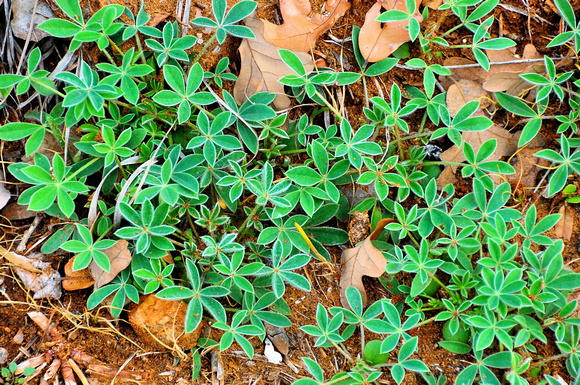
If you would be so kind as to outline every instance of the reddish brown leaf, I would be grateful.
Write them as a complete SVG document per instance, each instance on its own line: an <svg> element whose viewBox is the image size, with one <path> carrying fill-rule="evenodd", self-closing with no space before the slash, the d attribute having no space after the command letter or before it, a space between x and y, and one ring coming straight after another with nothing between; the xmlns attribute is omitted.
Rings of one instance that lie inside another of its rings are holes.
<svg viewBox="0 0 580 385"><path fill-rule="evenodd" d="M350 8L350 3L346 0L327 0L323 14L313 14L311 7L310 0L279 0L279 4L284 23L279 26L264 20L264 37L266 41L278 47L288 49L294 51L300 51L307 52L314 47L318 38L335 24L338 19Z"/></svg>
<svg viewBox="0 0 580 385"><path fill-rule="evenodd" d="M97 290L101 287L109 282L130 264L132 257L130 252L128 249L128 242L124 240L118 240L113 246L103 251L109 259L111 264L110 271L107 273L96 264L94 259L88 267L92 276L95 280L94 286L94 290Z"/></svg>
<svg viewBox="0 0 580 385"><path fill-rule="evenodd" d="M66 263L64 270L66 276L63 280L62 285L65 290L70 291L79 290L87 288L93 285L95 281L94 280L88 268L77 271L73 271L72 267L74 262L74 257Z"/></svg>
<svg viewBox="0 0 580 385"><path fill-rule="evenodd" d="M559 212L562 216L555 226L554 230L556 237L565 239L570 240L572 236L573 229L575 216L575 212L569 205L564 204L560 207Z"/></svg>
<svg viewBox="0 0 580 385"><path fill-rule="evenodd" d="M395 51L404 43L410 41L409 32L405 27L409 24L408 20L397 22L387 22L381 29L381 22L376 20L381 13L381 7L387 10L400 10L406 12L408 11L404 0L387 0L383 1L378 1L367 13L365 17L365 21L360 31L359 40L359 45L362 56L369 62L376 62L384 59L390 55ZM420 23L423 19L418 9L421 0L416 0L416 9L413 17Z"/></svg>
<svg viewBox="0 0 580 385"><path fill-rule="evenodd" d="M239 51L241 58L241 69L240 74L234 88L234 96L237 103L241 104L245 101L252 95L259 92L266 91L274 92L277 95L274 101L274 105L277 110L281 110L290 106L290 100L284 91L284 87L278 80L284 76L294 73L280 58L278 53L279 48L267 42L264 38L264 22L253 15L245 19L245 24L255 33L256 39L244 39L239 47ZM307 72L311 72L315 67L309 55L302 52L295 52L303 64Z"/></svg>
<svg viewBox="0 0 580 385"><path fill-rule="evenodd" d="M345 249L342 254L341 259L342 267L341 271L340 288L341 303L348 308L348 303L345 296L345 291L349 286L353 286L357 288L361 294L364 306L366 306L367 298L364 286L362 280L362 276L378 277L385 273L386 264L386 260L382 252L375 248L371 241L377 239L387 224L395 220L388 218L379 221L376 228L364 241L354 248Z"/></svg>

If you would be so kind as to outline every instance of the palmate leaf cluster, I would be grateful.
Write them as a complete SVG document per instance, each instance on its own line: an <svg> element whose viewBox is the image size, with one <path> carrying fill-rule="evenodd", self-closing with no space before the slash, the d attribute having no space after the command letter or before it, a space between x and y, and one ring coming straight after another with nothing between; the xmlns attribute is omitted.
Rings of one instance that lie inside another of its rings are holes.
<svg viewBox="0 0 580 385"><path fill-rule="evenodd" d="M29 112L30 122L11 122L0 127L0 140L26 140L25 149L33 162L9 165L12 175L29 186L20 195L18 203L73 223L61 248L76 255L73 270L81 270L93 262L107 272L111 265L104 251L118 239L128 240L132 264L88 298L88 309L97 308L109 296L113 316L118 317L128 301L139 302L139 295L155 293L160 298L187 302L185 331L194 331L206 316L223 335L208 344L225 351L235 342L251 357L256 340L266 338L266 323L289 328L290 307L283 298L289 286L309 292L313 284L299 272L315 258L332 261L328 246L344 245L350 240L343 224L354 211L368 211L372 227L384 218L395 218L374 244L387 259L385 288L404 299L396 304L383 297L363 309L361 293L351 286L344 292L349 306L316 307L316 325L299 325L317 347L332 347L352 360L350 371L335 374L330 383L369 383L385 375L401 383L407 371L416 372L432 385L446 380L420 359L415 329L428 322L444 323L452 335L464 330L468 338L441 340L440 346L457 354L472 354L458 374L456 384L500 384L500 372L512 384L525 384L537 358L535 344L555 339L571 376L580 377L579 319L572 317L576 301L568 302L567 296L580 286L580 276L566 268L562 256L564 243L546 236L560 218L558 213L539 218L537 207L513 208L517 196L508 183L497 182L496 176L516 173L509 163L491 158L499 143L493 138L475 149L461 134L487 130L494 123L480 112L478 101L466 103L453 117L447 108L444 93L436 93L436 75L449 75L449 69L414 57L405 65L423 72L423 89L392 84L386 97L372 96L363 110L364 122L349 121L332 103L332 88L349 85L392 70L399 60L390 58L367 67L355 43L354 51L360 72L339 72L324 68L309 74L293 52L280 50L280 60L295 73L280 79L299 102L307 101L310 109L294 120L270 107L276 95L266 92L251 95L240 107L222 84L236 79L224 57L215 68L203 68L198 59L205 51L192 36L182 35L178 24L168 22L158 29L146 26L150 18L142 6L136 16L122 5L107 5L87 19L75 0L56 0L69 19L52 19L39 27L56 37L71 38L70 50L95 43L109 60L92 66L80 59L78 72L62 72L50 80L41 60L41 48L34 48L28 56L26 75L0 75L0 91L22 95L35 91L58 100L49 112ZM546 194L555 195L565 188L569 174L579 172L577 126L579 99L567 90L580 84L574 72L559 72L552 59L545 57L546 74L522 75L537 91L534 106L512 95L496 93L499 107L527 119L519 144L526 145L541 131L552 94L570 107L570 114L554 116L559 123L560 149L544 149L535 154L553 163ZM489 35L497 0L454 0L441 5L459 19L459 26L474 38L468 46L484 69L491 66L482 50L510 47L514 42ZM213 37L221 45L228 35L253 39L253 32L237 23L256 9L256 2L245 0L228 10L226 0L213 1L212 18L198 17L192 23L215 30ZM470 188L461 194L450 184L439 189L429 167L446 164L427 160L427 144L447 140L461 148L467 162L457 165ZM365 331L380 336L380 354L390 356L389 361L374 367L359 354L364 351ZM572 31L562 33L550 44L554 46L577 40L576 19L566 0L554 1ZM435 44L450 46L444 38L431 37L414 22L408 31L426 52ZM351 206L343 193L355 184L368 186L375 194ZM303 384L325 384L324 372L314 360L303 359L313 378L296 381ZM67 151L49 156L37 152L46 136L51 134ZM416 2L409 0L408 12L386 12L379 18L384 22L409 18ZM343 343L357 333L361 338L361 351L346 352ZM127 39L136 42L126 53L116 49ZM76 125L81 135L72 141L65 132ZM411 115L423 120L419 129L408 123ZM90 207L89 216L78 218L84 204ZM389 144L381 134L397 138ZM567 200L575 192L566 187ZM332 115L329 124L321 116ZM401 145L412 138L414 145Z"/></svg>

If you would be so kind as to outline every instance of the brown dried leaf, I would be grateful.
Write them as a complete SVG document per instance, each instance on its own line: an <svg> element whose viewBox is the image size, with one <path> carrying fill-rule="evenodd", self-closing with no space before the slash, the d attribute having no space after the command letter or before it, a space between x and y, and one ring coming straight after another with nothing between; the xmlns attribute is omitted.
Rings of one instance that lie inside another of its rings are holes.
<svg viewBox="0 0 580 385"><path fill-rule="evenodd" d="M510 175L506 175L507 182L521 182L526 187L535 187L538 173L542 170L541 167L547 167L550 165L550 161L540 158L535 157L534 154L543 148L537 147L527 147L518 150L514 157L510 161L510 163L517 173Z"/></svg>
<svg viewBox="0 0 580 385"><path fill-rule="evenodd" d="M245 19L246 26L252 30L257 38L253 39L244 39L241 44L239 50L241 58L241 69L240 74L234 88L234 96L237 103L241 104L254 94L259 92L266 91L274 92L277 95L274 101L274 105L277 110L281 110L290 106L290 100L284 91L284 87L278 80L284 76L294 73L280 58L278 52L279 48L267 42L264 38L264 22L253 15ZM302 52L295 52L303 64L307 72L313 71L314 65L309 55Z"/></svg>
<svg viewBox="0 0 580 385"><path fill-rule="evenodd" d="M17 220L21 220L33 218L36 216L37 212L28 210L26 205L20 205L15 202L9 204L2 210L1 215L7 219L12 221Z"/></svg>
<svg viewBox="0 0 580 385"><path fill-rule="evenodd" d="M422 5L430 8L434 10L436 10L443 4L443 0L422 0Z"/></svg>
<svg viewBox="0 0 580 385"><path fill-rule="evenodd" d="M463 142L467 142L472 146L475 153L479 150L483 143L491 139L497 139L497 147L493 154L486 159L491 160L498 160L502 157L512 155L517 149L517 141L510 132L494 124L488 130L477 132L462 132L462 138ZM440 157L443 162L462 162L466 160L462 149L454 145L442 153ZM454 183L455 179L454 174L456 170L457 166L447 166L439 176L437 180L438 187L441 188L450 183ZM478 115L477 111L474 115Z"/></svg>
<svg viewBox="0 0 580 385"><path fill-rule="evenodd" d="M343 306L348 307L348 303L345 296L345 291L349 286L353 286L357 288L361 294L364 307L366 306L367 298L364 286L362 280L362 276L379 277L385 272L387 262L383 254L377 249L373 245L371 241L377 239L382 232L385 226L394 219L381 219L378 223L376 228L364 241L354 248L345 249L342 253L341 260L342 266L340 284L340 292L341 302Z"/></svg>
<svg viewBox="0 0 580 385"><path fill-rule="evenodd" d="M314 47L318 38L335 24L338 19L343 16L350 7L350 3L346 0L327 0L324 9L324 14L313 14L311 7L310 0L279 0L279 4L284 23L280 25L276 25L267 21L263 20L264 26L264 31L263 35L266 41L278 47L295 51L307 52Z"/></svg>
<svg viewBox="0 0 580 385"><path fill-rule="evenodd" d="M491 101L489 93L482 88L480 84L472 80L465 79L461 79L450 86L446 95L446 101L447 107L451 116L455 116L460 109L466 104L471 101L478 100L480 103L480 108L484 108L490 105Z"/></svg>
<svg viewBox="0 0 580 385"><path fill-rule="evenodd" d="M559 212L562 216L555 226L554 230L557 238L563 238L567 240L571 240L574 225L575 213L573 209L564 203L560 208Z"/></svg>
<svg viewBox="0 0 580 385"><path fill-rule="evenodd" d="M484 89L490 92L498 92L503 91L516 96L521 94L532 85L518 76L521 74L534 72L542 74L545 70L543 63L535 63L531 64L526 62L509 64L491 65L489 72L480 67L474 68L461 68L451 69L451 77L457 80L462 79L468 79L480 83ZM542 57L531 43L524 47L524 51L522 57L516 56L514 48L509 48L502 50L487 50L486 53L490 63L520 60L538 59ZM453 57L445 60L443 65L450 66L472 64L475 62L462 58ZM449 88L453 82L449 77L441 77L441 83L444 88Z"/></svg>
<svg viewBox="0 0 580 385"><path fill-rule="evenodd" d="M111 267L109 272L107 273L96 264L93 259L88 267L95 281L94 286L95 291L109 282L130 264L132 258L131 253L128 249L128 242L125 240L118 240L113 246L102 251L106 254L110 261Z"/></svg>
<svg viewBox="0 0 580 385"><path fill-rule="evenodd" d="M74 257L67 262L65 266L64 271L66 275L62 283L64 289L68 291L81 290L89 287L93 285L95 281L92 276L88 268L83 269L78 271L73 271L72 267L74 262Z"/></svg>
<svg viewBox="0 0 580 385"><path fill-rule="evenodd" d="M408 11L405 0L386 0L384 1L379 1L374 5L370 9L366 14L364 23L360 30L359 39L359 47L362 55L367 62L376 62L384 59L390 55L395 51L404 43L410 41L409 32L405 27L409 25L408 20L397 22L387 22L381 29L381 22L376 20L381 13L381 6L388 10L400 10L406 12ZM416 9L413 16L419 23L423 21L422 16L418 9L422 0L416 0Z"/></svg>

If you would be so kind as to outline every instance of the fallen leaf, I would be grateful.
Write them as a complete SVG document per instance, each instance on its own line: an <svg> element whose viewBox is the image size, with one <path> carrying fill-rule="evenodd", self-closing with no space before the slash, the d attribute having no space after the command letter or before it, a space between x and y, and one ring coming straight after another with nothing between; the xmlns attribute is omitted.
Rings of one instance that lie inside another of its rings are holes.
<svg viewBox="0 0 580 385"><path fill-rule="evenodd" d="M423 7L424 6L428 7L431 9L436 10L443 4L443 0L422 0Z"/></svg>
<svg viewBox="0 0 580 385"><path fill-rule="evenodd" d="M93 285L95 281L92 276L88 268L76 271L73 271L72 265L73 267L74 257L65 264L64 271L66 276L63 280L62 284L64 289L68 291L81 290L89 287Z"/></svg>
<svg viewBox="0 0 580 385"><path fill-rule="evenodd" d="M408 12L405 0L386 0L384 1L379 1L374 5L370 9L366 14L364 23L360 30L359 39L359 47L362 55L367 62L376 62L384 59L390 55L395 51L404 43L410 41L409 32L405 28L409 24L408 20L384 23L383 27L381 22L376 20L381 13L381 7L387 10L398 10ZM422 0L416 0L416 9L413 16L419 23L423 21L422 16L418 9Z"/></svg>
<svg viewBox="0 0 580 385"><path fill-rule="evenodd" d="M536 181L538 173L542 171L542 167L548 167L551 161L541 158L534 157L535 153L543 148L535 147L531 148L527 147L518 150L516 154L511 158L510 163L517 173L510 175L506 175L507 182L521 182L526 187L535 187L537 183ZM516 138L514 135L514 141Z"/></svg>
<svg viewBox="0 0 580 385"><path fill-rule="evenodd" d="M45 37L50 36L50 34L42 30L38 29L38 26L44 22L55 17L50 5L46 1L40 0L16 0L12 2L12 11L13 17L11 23L11 29L13 34L17 37L24 40L29 39L34 42L37 42ZM31 25L33 23L33 27L31 32ZM33 10L35 10L34 16L33 14Z"/></svg>
<svg viewBox="0 0 580 385"><path fill-rule="evenodd" d="M448 90L446 96L446 104L451 116L455 116L460 109L466 104L471 101L478 100L480 103L480 109L488 107L491 103L490 94L485 90L484 90L480 84L472 80L466 79L459 79L456 83L451 85Z"/></svg>
<svg viewBox="0 0 580 385"><path fill-rule="evenodd" d="M1 215L5 218L11 221L17 220L21 220L33 218L37 215L37 212L33 211L27 209L28 205L20 205L15 202L9 204L2 210Z"/></svg>
<svg viewBox="0 0 580 385"><path fill-rule="evenodd" d="M575 212L569 205L564 204L560 207L559 212L562 216L556 224L554 229L556 237L565 239L570 240L572 236L573 229L575 216Z"/></svg>
<svg viewBox="0 0 580 385"><path fill-rule="evenodd" d="M61 277L58 271L54 270L49 263L41 260L42 253L33 253L30 258L14 253L7 253L3 256L8 259L8 255L21 261L13 268L19 278L27 289L34 292L33 299L49 298L60 299L61 295ZM31 271L28 267L24 268L19 266L30 266L31 264L37 272Z"/></svg>
<svg viewBox="0 0 580 385"><path fill-rule="evenodd" d="M451 76L440 77L440 81L442 86L447 89L453 84L460 79L466 79L474 81L482 85L485 90L491 92L498 92L503 91L515 96L519 96L533 86L518 76L521 74L533 72L538 73L546 72L543 62L531 63L522 62L518 63L495 65L491 65L490 70L486 72L482 67L458 68L451 69ZM501 50L487 50L486 54L491 63L522 60L538 59L542 57L532 44L526 44L522 57L516 55L514 47ZM474 64L475 62L467 59L455 57L444 60L444 66L456 66L461 65Z"/></svg>
<svg viewBox="0 0 580 385"><path fill-rule="evenodd" d="M347 307L349 306L345 296L346 289L350 286L357 288L361 294L363 305L366 306L367 298L364 286L362 280L362 276L379 277L385 272L387 262L381 251L374 247L371 241L377 239L387 224L395 220L388 218L379 221L375 230L361 243L357 247L345 249L342 253L341 258L342 266L340 284L340 292L341 302L343 306Z"/></svg>
<svg viewBox="0 0 580 385"><path fill-rule="evenodd" d="M26 258L11 252L4 248L5 247L0 246L0 259L4 258L11 263L17 266L34 273L42 273L42 270L35 267L28 261L23 258Z"/></svg>
<svg viewBox="0 0 580 385"><path fill-rule="evenodd" d="M245 19L246 26L252 30L257 38L253 39L243 39L239 49L241 60L241 70L234 88L234 96L237 103L242 104L251 96L258 92L267 91L273 92L277 95L274 101L275 109L281 110L289 107L291 102L289 98L284 91L284 87L278 80L284 76L294 73L280 58L278 53L279 48L267 42L264 38L264 22L256 17L254 14ZM301 52L295 52L303 64L307 73L311 72L314 67L312 60L308 54Z"/></svg>
<svg viewBox="0 0 580 385"><path fill-rule="evenodd" d="M169 17L172 14L165 12L154 12L150 20L147 24L147 26L154 27L155 27Z"/></svg>
<svg viewBox="0 0 580 385"><path fill-rule="evenodd" d="M109 258L110 264L110 270L108 273L98 266L94 260L92 260L88 268L90 270L91 274L95 281L94 286L95 291L109 282L130 264L132 258L131 253L128 249L128 242L125 240L118 240L113 246L101 251Z"/></svg>
<svg viewBox="0 0 580 385"><path fill-rule="evenodd" d="M346 0L327 0L325 4L323 14L314 14L311 8L310 0L279 0L279 7L284 21L282 25L277 25L263 19L264 29L263 35L266 41L278 47L295 51L307 52L314 48L317 39L335 24L338 19L343 16L350 7L350 3Z"/></svg>
<svg viewBox="0 0 580 385"><path fill-rule="evenodd" d="M5 187L3 182L4 180L3 175L0 171L0 209L4 208L10 199L11 195L9 191Z"/></svg>
<svg viewBox="0 0 580 385"><path fill-rule="evenodd" d="M472 146L475 153L477 153L481 146L488 140L493 139L497 139L497 146L492 155L487 158L487 160L498 160L505 156L511 156L517 149L517 141L511 133L495 124L485 131L473 132L470 131L462 133L462 141L468 143ZM456 162L460 163L466 160L463 151L463 144L461 149L454 145L452 147L443 152L440 156L441 160L445 162ZM454 176L457 166L449 165L442 171L437 180L437 186L441 188L450 183L454 183L456 180ZM477 116L478 112L473 115Z"/></svg>

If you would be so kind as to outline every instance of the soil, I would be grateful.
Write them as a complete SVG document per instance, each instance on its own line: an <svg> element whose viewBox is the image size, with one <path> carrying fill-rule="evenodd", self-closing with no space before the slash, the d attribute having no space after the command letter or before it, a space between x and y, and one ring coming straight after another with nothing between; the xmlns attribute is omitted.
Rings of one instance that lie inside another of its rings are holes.
<svg viewBox="0 0 580 385"><path fill-rule="evenodd" d="M126 313L118 321L109 321L106 310L87 312L86 301L92 289L64 293L59 301L34 300L17 279L9 264L2 260L0 271L0 347L7 349L9 361L19 356L19 362L29 357L47 352L51 347L51 340L26 316L29 311L41 311L56 324L67 339L66 343L69 349L80 347L87 353L109 365L147 373L146 384L189 384L192 374L192 354L179 358L166 351L160 352L136 335L126 320ZM196 384L289 384L307 374L300 357L312 357L323 367L327 379L337 372L349 369L349 362L334 348L314 348L312 338L299 330L300 325L315 324L316 307L319 303L328 308L340 305L339 285L340 248L333 248L331 252L334 271L329 271L326 265L309 264L305 269L313 290L307 293L289 287L284 298L290 306L292 326L286 330L290 346L284 362L279 365L268 363L263 355L264 345L257 337L250 338L256 352L254 359L246 358L238 344L216 356L225 373L220 380L211 361L212 353L203 351L201 358L201 373ZM556 57L567 54L567 47L546 48L547 43L558 33L561 23L551 0L529 0L529 14L547 20L548 24L498 6L493 14L497 21L490 32L495 36L505 36L517 41L520 52L526 43L533 43L540 53ZM471 355L456 355L440 347L442 323L432 322L413 331L419 337L419 353L415 355L437 372L444 373L452 384L456 374L475 361ZM312 51L315 59L323 58L329 68L357 71L351 43L346 43L343 48L323 36ZM369 96L385 94L393 83L422 87L421 72L396 68L372 81L367 82ZM221 57L230 57L232 72L239 73L239 39L229 37L221 47L214 43L200 61L205 70L213 70ZM366 12L374 3L368 0L358 0L329 32L338 39L350 37L352 25L362 26ZM547 200L527 189L522 194L523 203L515 198L512 203L517 209L535 201L540 218L557 211L563 203L562 196ZM360 82L348 87L344 95L347 114L351 122L363 121L364 90ZM145 9L162 23L175 20L180 0L145 0ZM0 218L0 245L9 248L30 225L33 218L11 222ZM411 48L411 57L419 57L431 64L442 64L445 58L455 56L473 59L471 51L438 48L433 57L426 56L415 43ZM575 271L580 272L579 245L580 229L576 220L571 240L565 241L564 260ZM257 16L277 23L282 22L278 2L259 0ZM364 279L370 301L389 297L395 302L403 300L391 294L376 279ZM86 11L89 15L105 4L116 3L129 7L135 15L141 2L137 0L82 1ZM455 17L444 17L444 12L429 10L429 16L422 24L429 26L439 23L439 30L446 31L458 22ZM543 365L539 376L527 379L534 385L547 373L568 379L563 359ZM54 220L45 217L28 242L29 246L55 231ZM2 143L3 161L18 161L23 151L21 144ZM192 1L191 20L198 14L211 18L211 0ZM558 148L555 123L546 123L542 132L547 132L547 148ZM551 338L547 345L537 344L538 356L549 357L560 353ZM48 257L53 268L62 272L70 255L55 253ZM356 334L344 344L351 355L360 352L360 337ZM26 111L10 108L6 121L22 120ZM470 191L471 185L460 178L456 186L458 197ZM211 37L201 28L191 27L188 33L206 41ZM446 39L452 44L461 44L464 34L460 28ZM100 52L96 47L85 51L87 57L94 63L100 60ZM421 384L425 382L418 375L408 374L403 384ZM89 384L113 383L87 372ZM204 337L220 339L215 329L207 327L202 332ZM522 9L524 5L519 0L508 0L501 3ZM411 127L421 124L422 116L411 116ZM313 11L319 11L323 5L323 0L313 0ZM289 114L292 118L309 111L295 108ZM568 181L580 187L579 175L572 175ZM14 342L14 336L21 331L24 335L21 343ZM20 192L17 185L8 185L14 196ZM227 81L223 87L232 93L233 85ZM580 0L572 0L575 11L580 8ZM552 113L565 106L554 104ZM381 337L366 333L367 340ZM228 9L238 1L228 1ZM384 378L380 383L395 383ZM442 141L442 147L451 145ZM30 383L38 383L38 377ZM408 142L407 146L419 143Z"/></svg>

